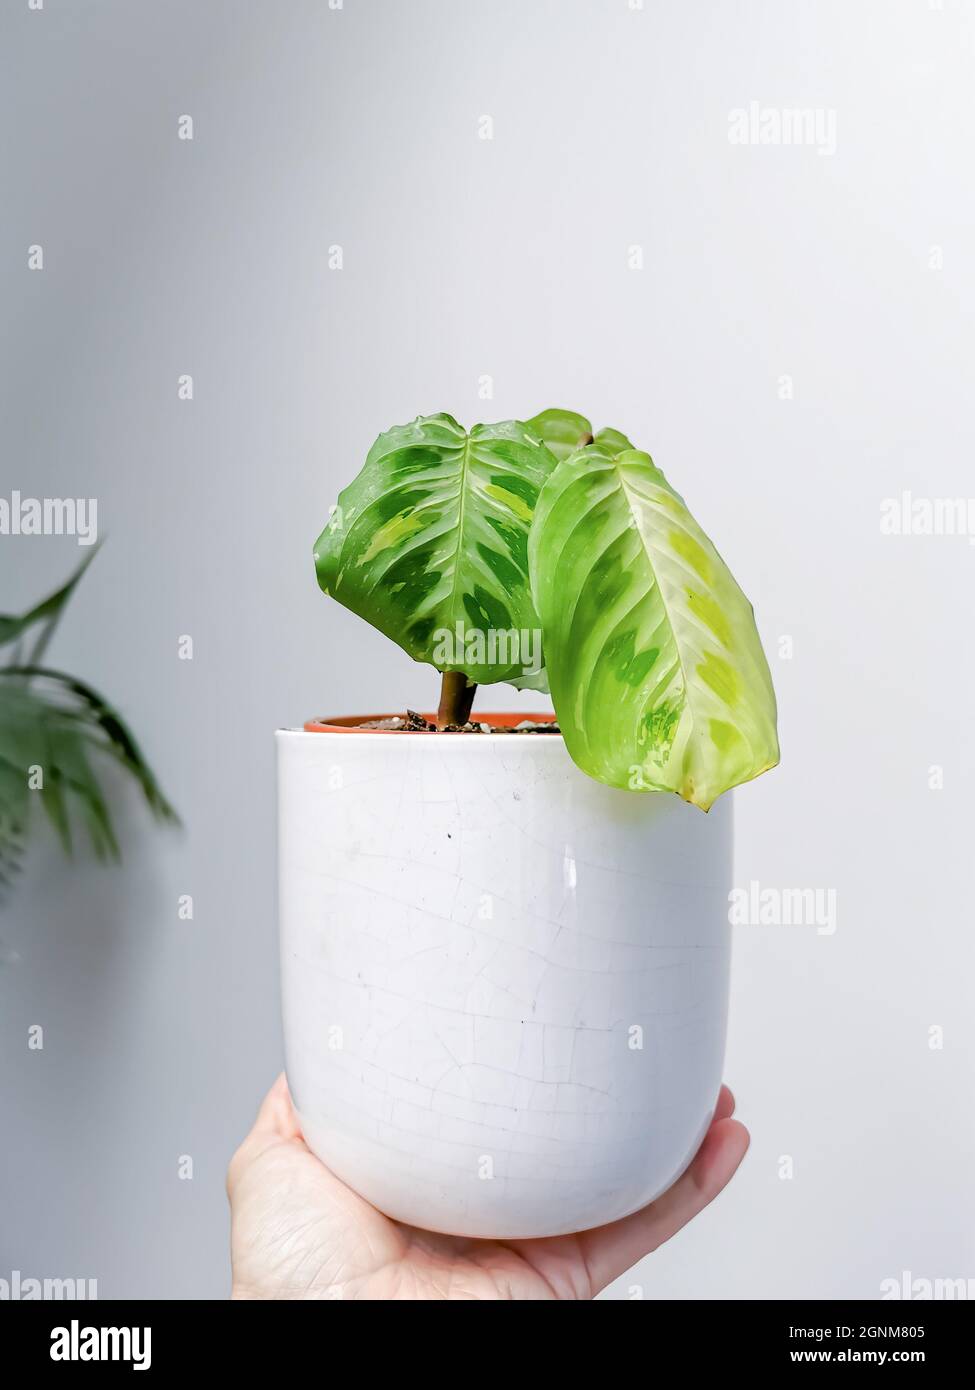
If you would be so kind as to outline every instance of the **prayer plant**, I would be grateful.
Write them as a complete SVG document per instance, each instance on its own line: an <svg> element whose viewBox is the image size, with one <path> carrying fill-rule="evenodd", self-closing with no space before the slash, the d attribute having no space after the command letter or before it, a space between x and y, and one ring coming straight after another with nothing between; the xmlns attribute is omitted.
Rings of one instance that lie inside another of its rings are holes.
<svg viewBox="0 0 975 1390"><path fill-rule="evenodd" d="M446 413L425 416L380 435L355 479L342 493L314 547L320 588L398 643L410 656L443 672L438 728L458 728L468 720L476 686L500 681L550 691L567 750L581 769L604 784L633 791L673 791L706 811L721 793L778 763L775 695L751 606L713 545L653 460L614 428L594 432L588 420L572 411L547 410L527 421L478 424L467 431Z"/></svg>

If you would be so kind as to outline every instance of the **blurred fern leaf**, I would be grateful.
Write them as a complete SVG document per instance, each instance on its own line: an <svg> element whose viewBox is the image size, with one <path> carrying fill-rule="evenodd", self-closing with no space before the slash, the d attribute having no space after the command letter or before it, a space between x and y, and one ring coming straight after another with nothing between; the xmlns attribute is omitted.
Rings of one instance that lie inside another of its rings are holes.
<svg viewBox="0 0 975 1390"><path fill-rule="evenodd" d="M106 758L112 760L135 780L153 816L162 823L178 824L178 819L127 725L104 697L85 682L42 664L42 657L66 605L91 560L90 554L65 584L38 605L19 616L0 615L0 647L10 647L7 664L0 666L0 899L9 889L22 859L30 827L31 802L39 802L66 852L73 853L77 824L83 825L94 853L102 860L119 860L119 848L108 800L100 775Z"/></svg>

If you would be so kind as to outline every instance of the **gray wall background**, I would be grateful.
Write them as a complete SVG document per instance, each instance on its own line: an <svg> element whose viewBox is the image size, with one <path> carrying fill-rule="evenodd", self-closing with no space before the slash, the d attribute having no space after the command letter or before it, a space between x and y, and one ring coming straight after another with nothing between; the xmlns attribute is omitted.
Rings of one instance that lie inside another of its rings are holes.
<svg viewBox="0 0 975 1390"><path fill-rule="evenodd" d="M429 704L436 678L316 591L309 550L330 504L382 427L444 408L468 423L566 404L624 429L649 448L718 543L756 608L780 697L783 766L736 795L736 881L837 890L837 928L738 927L727 1074L754 1139L743 1169L717 1206L612 1291L641 1284L647 1297L877 1296L885 1277L975 1277L972 973L973 547L964 536L882 536L880 501L894 495L965 496L972 488L974 8L967 0L748 0L629 6L628 0L344 0L192 0L3 0L0 35L3 165L0 494L97 496L103 546L51 654L104 689L131 719L187 824L184 834L158 832L123 788L125 868L67 865L41 835L17 895L0 914L0 936L21 958L0 968L0 1275L97 1277L101 1296L222 1297L228 1288L224 1165L282 1062L275 931L272 729L315 713ZM728 112L750 103L836 110L837 150L729 144ZM16 611L62 580L81 553L69 537L0 538L0 609ZM29 245L44 245L44 271L27 270ZM44 1025L44 1051L27 1050L27 1028ZM194 376L193 402L176 398L181 373ZM194 921L176 917L183 893L194 895ZM193 635L194 660L177 659L180 635ZM182 114L194 117L193 142L176 138ZM176 1175L181 1154L194 1157L192 1182ZM344 269L327 268L332 244L344 247ZM494 377L494 400L477 398L483 374Z"/></svg>

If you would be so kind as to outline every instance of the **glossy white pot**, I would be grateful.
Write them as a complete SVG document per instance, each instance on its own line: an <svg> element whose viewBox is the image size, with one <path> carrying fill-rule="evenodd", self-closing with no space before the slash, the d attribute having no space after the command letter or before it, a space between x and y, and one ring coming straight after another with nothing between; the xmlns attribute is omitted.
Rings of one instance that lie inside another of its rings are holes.
<svg viewBox="0 0 975 1390"><path fill-rule="evenodd" d="M287 1075L308 1144L339 1177L388 1215L426 1229L480 1237L535 1237L581 1230L623 1217L665 1191L689 1162L707 1129L721 1082L729 976L730 798L724 797L707 816L670 794L631 794L594 783L573 765L559 735L451 735L279 731L280 917Z"/></svg>

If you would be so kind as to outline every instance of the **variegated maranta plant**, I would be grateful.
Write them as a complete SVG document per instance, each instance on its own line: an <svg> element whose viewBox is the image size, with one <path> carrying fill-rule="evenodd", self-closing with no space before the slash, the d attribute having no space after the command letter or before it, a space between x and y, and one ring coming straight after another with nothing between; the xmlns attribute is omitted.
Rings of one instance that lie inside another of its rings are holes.
<svg viewBox="0 0 975 1390"><path fill-rule="evenodd" d="M570 756L587 774L609 785L635 791L673 791L706 811L723 791L759 775L778 762L775 695L751 606L717 551L651 458L613 428L593 433L589 421L573 412L549 409L530 420L476 425L467 431L446 413L418 418L379 436L357 478L342 492L314 549L321 589L392 638L412 656L444 673L439 727L460 726L468 719L476 685L502 681L549 691Z"/></svg>

